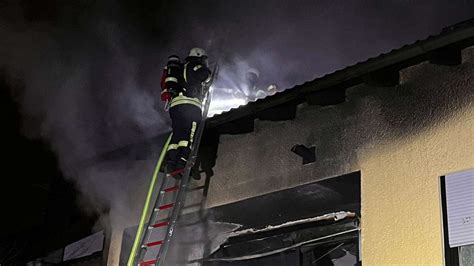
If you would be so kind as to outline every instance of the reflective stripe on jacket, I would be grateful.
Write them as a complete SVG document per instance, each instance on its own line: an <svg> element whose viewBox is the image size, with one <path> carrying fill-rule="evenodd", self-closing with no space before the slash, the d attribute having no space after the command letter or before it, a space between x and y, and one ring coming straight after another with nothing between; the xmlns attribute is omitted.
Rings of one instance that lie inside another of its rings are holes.
<svg viewBox="0 0 474 266"><path fill-rule="evenodd" d="M191 104L197 106L198 108L202 108L202 105L201 100L200 100L197 98L193 98L185 96L181 93L179 95L173 98L170 104L170 108L171 108L178 105L185 104Z"/></svg>

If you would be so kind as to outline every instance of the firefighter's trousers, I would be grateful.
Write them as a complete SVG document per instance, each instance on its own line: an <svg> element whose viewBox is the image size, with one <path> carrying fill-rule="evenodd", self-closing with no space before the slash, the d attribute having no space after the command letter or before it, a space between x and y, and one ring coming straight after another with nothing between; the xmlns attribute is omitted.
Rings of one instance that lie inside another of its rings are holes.
<svg viewBox="0 0 474 266"><path fill-rule="evenodd" d="M191 152L191 147L195 138L195 134L202 119L202 112L200 99L195 98L191 98L180 95L171 101L169 112L172 123L173 136L170 141L167 154L166 161L168 169L175 170L184 168Z"/></svg>

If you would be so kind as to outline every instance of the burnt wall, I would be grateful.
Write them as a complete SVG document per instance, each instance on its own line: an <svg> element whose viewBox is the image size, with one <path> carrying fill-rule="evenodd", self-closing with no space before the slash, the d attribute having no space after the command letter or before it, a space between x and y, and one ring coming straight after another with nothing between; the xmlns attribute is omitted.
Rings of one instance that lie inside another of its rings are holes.
<svg viewBox="0 0 474 266"><path fill-rule="evenodd" d="M359 170L358 158L361 150L382 146L395 141L401 141L415 135L421 135L472 107L473 91L473 47L463 50L463 64L456 66L440 66L426 62L400 71L401 85L390 87L380 87L360 85L348 89L345 103L324 107L302 104L298 106L297 117L290 121L255 121L255 129L252 133L237 135L221 135L215 169L215 175L212 180L208 201L209 206L215 206L325 178ZM316 163L303 166L299 157L289 150L296 144L316 147Z"/></svg>

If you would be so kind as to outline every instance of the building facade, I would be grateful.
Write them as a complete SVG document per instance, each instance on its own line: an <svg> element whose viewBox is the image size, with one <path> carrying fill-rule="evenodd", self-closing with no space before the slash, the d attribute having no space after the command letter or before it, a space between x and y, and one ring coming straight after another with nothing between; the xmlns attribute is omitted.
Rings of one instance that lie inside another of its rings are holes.
<svg viewBox="0 0 474 266"><path fill-rule="evenodd" d="M261 195L359 171L361 183L361 260L367 265L404 264L422 264L441 265L446 262L446 248L443 222L440 177L456 172L474 168L474 49L471 45L474 35L472 23L448 29L438 35L344 69L278 94L211 118L208 122L207 134L217 134L220 140L214 144L215 159L207 165L213 172L206 204L210 208L230 204ZM315 148L315 162L303 166L301 157L290 150L296 145Z"/></svg>

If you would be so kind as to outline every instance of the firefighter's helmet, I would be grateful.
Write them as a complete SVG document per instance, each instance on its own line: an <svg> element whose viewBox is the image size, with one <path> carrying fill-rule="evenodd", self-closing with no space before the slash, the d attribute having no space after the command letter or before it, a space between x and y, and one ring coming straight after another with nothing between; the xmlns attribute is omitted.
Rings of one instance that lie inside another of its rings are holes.
<svg viewBox="0 0 474 266"><path fill-rule="evenodd" d="M190 50L189 55L191 57L207 57L207 54L205 50L201 48L195 47Z"/></svg>
<svg viewBox="0 0 474 266"><path fill-rule="evenodd" d="M253 75L257 77L258 79L260 75L258 70L254 68L249 68L247 71L247 75Z"/></svg>

